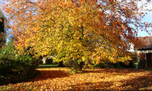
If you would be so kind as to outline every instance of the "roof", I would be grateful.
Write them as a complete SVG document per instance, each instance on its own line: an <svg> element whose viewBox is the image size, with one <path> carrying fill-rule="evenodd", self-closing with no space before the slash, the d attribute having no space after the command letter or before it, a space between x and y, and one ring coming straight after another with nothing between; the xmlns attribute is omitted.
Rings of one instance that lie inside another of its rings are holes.
<svg viewBox="0 0 152 91"><path fill-rule="evenodd" d="M139 42L138 47L134 48L140 50L152 50L152 36L148 36L144 37L139 37L137 38Z"/></svg>

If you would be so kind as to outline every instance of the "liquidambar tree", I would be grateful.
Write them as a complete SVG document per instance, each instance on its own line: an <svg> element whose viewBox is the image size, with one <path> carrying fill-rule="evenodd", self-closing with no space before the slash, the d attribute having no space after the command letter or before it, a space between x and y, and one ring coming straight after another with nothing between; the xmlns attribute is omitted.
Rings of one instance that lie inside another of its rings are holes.
<svg viewBox="0 0 152 91"><path fill-rule="evenodd" d="M130 47L130 43L136 44L136 39L139 29L149 32L151 32L146 29L151 25L146 23L142 23L141 20L144 14L143 12L138 11L142 9L136 5L141 1L135 0L136 1L128 0L118 0L120 1L114 0L9 0L9 2L4 2L3 8L8 15L9 13L9 20L13 21L12 26L12 33L16 36L16 40L14 43L18 51L22 53L27 53L26 49L30 47L29 53L31 53L37 58L40 56L49 55L53 55L56 62L61 62L59 61L67 62L71 62L71 60L77 63L84 62L87 64L88 60L95 64L105 61L109 61L115 63L120 61L127 63L128 58L127 51ZM121 53L122 57L118 57Z"/></svg>

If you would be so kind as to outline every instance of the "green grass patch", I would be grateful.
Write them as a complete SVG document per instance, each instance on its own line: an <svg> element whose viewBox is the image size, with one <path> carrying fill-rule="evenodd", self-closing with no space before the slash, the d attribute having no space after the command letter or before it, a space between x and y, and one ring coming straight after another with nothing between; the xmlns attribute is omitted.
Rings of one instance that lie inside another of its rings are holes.
<svg viewBox="0 0 152 91"><path fill-rule="evenodd" d="M138 63L134 63L135 66L138 66Z"/></svg>
<svg viewBox="0 0 152 91"><path fill-rule="evenodd" d="M47 68L58 67L58 64L39 64L38 68Z"/></svg>

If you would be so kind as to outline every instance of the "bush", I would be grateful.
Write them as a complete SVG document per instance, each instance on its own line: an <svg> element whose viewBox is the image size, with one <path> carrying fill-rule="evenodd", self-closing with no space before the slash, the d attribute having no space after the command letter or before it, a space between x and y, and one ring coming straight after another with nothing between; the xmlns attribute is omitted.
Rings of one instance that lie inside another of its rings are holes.
<svg viewBox="0 0 152 91"><path fill-rule="evenodd" d="M105 64L103 63L98 63L100 64L95 64L94 67L105 68Z"/></svg>
<svg viewBox="0 0 152 91"><path fill-rule="evenodd" d="M109 63L111 62L105 63L101 63L94 65L94 67L105 68L135 68L135 66L133 62L134 61L130 61L128 65L124 63L121 62L117 63Z"/></svg>
<svg viewBox="0 0 152 91"><path fill-rule="evenodd" d="M4 47L0 50L0 81L1 81L0 85L11 83L22 82L20 81L25 81L30 78L35 77L38 72L37 73L36 69L38 66L38 61L33 59L30 55L19 55L14 52L15 51L15 47L13 45L11 41L9 44Z"/></svg>
<svg viewBox="0 0 152 91"><path fill-rule="evenodd" d="M105 63L101 63L94 65L94 67L105 68L115 68L115 65L112 63L109 62Z"/></svg>
<svg viewBox="0 0 152 91"><path fill-rule="evenodd" d="M130 60L129 64L127 64L120 62L116 64L115 64L117 68L135 68L135 66L132 60L131 62Z"/></svg>

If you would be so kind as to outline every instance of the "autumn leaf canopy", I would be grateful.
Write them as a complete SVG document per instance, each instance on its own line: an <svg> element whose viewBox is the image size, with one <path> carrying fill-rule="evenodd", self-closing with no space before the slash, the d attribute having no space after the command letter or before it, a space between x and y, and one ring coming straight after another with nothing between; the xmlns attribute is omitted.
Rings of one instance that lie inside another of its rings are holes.
<svg viewBox="0 0 152 91"><path fill-rule="evenodd" d="M10 0L8 3L4 2L3 8L8 15L9 13L9 18L12 22L12 34L16 36L16 40L14 43L18 52L25 53L31 53L37 58L41 56L54 55L54 60L59 61L63 60L65 61L70 60L85 61L90 60L94 63L98 63L102 61L108 60L115 63L118 61L128 60L127 51L130 47L130 43L136 44L136 40L137 34L140 29L147 31L145 27L149 27L145 23L141 23L141 19L144 13L140 12L137 5L137 1L121 0ZM120 58L120 54L125 58ZM24 52L30 47L29 51Z"/></svg>

